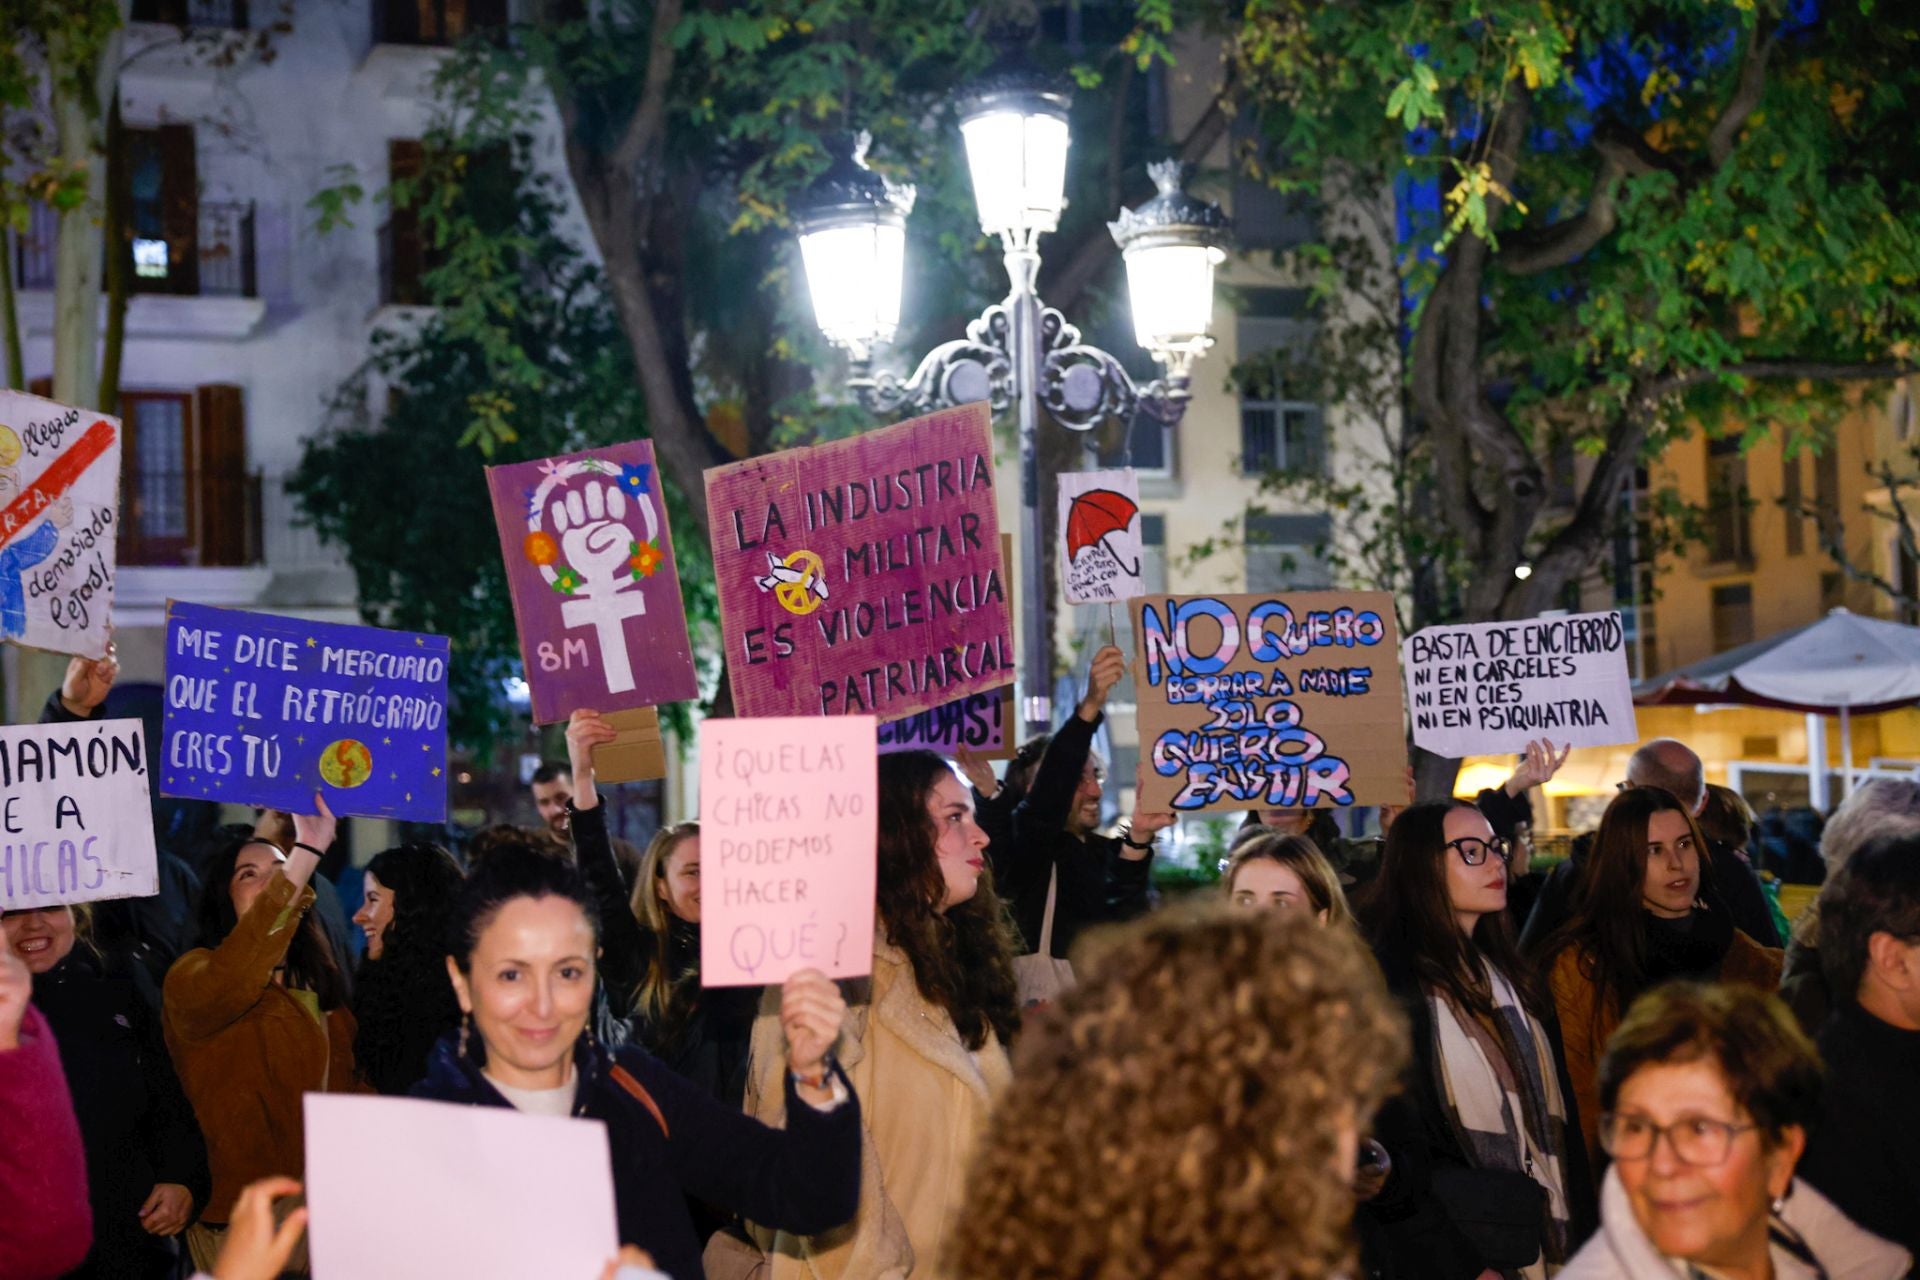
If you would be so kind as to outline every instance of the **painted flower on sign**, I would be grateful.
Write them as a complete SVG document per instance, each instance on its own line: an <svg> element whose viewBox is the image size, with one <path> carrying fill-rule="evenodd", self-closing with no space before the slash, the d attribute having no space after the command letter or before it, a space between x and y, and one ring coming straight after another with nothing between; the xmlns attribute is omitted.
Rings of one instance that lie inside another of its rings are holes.
<svg viewBox="0 0 1920 1280"><path fill-rule="evenodd" d="M580 574L570 566L562 565L556 570L552 585L556 591L567 594L573 593L579 590L583 580Z"/></svg>
<svg viewBox="0 0 1920 1280"><path fill-rule="evenodd" d="M633 498L650 492L652 465L643 463L622 465L618 482L622 491Z"/></svg>
<svg viewBox="0 0 1920 1280"><path fill-rule="evenodd" d="M558 558L559 550L556 540L549 534L543 531L536 531L528 534L523 543L523 552L527 560L536 565L544 566L552 564Z"/></svg>
<svg viewBox="0 0 1920 1280"><path fill-rule="evenodd" d="M651 577L658 568L663 558L657 544L651 540L643 543L637 542L630 544L631 554L628 563L635 579Z"/></svg>

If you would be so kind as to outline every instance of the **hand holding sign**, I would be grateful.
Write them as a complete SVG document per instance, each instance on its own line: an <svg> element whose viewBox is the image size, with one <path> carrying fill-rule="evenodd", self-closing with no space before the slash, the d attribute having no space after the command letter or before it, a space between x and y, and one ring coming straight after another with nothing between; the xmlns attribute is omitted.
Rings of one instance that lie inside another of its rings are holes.
<svg viewBox="0 0 1920 1280"><path fill-rule="evenodd" d="M212 1274L215 1280L271 1280L281 1274L307 1224L308 1210L304 1207L294 1209L276 1227L274 1215L275 1201L302 1193L302 1185L290 1177L266 1177L246 1186L235 1202L228 1229Z"/></svg>
<svg viewBox="0 0 1920 1280"><path fill-rule="evenodd" d="M618 731L595 710L577 709L570 714L566 736L573 783L573 803L576 809L592 809L598 805L593 759L594 748L613 742L618 736Z"/></svg>
<svg viewBox="0 0 1920 1280"><path fill-rule="evenodd" d="M1544 785L1555 777L1570 755L1571 744L1564 744L1557 754L1549 740L1542 739L1527 742L1520 762L1502 788L1511 796L1517 797L1533 787Z"/></svg>
<svg viewBox="0 0 1920 1280"><path fill-rule="evenodd" d="M1113 689L1126 673L1126 660L1120 649L1113 645L1107 645L1096 652L1090 667L1088 691L1079 705L1078 713L1082 719L1091 722L1100 715Z"/></svg>
<svg viewBox="0 0 1920 1280"><path fill-rule="evenodd" d="M109 641L105 658L97 660L76 656L70 659L60 692L62 705L69 713L86 719L106 700L117 678L119 667L115 646Z"/></svg>
<svg viewBox="0 0 1920 1280"><path fill-rule="evenodd" d="M782 986L780 1020L787 1042L789 1071L821 1090L831 1089L823 1061L839 1036L847 1006L837 986L817 969L808 968L793 973Z"/></svg>

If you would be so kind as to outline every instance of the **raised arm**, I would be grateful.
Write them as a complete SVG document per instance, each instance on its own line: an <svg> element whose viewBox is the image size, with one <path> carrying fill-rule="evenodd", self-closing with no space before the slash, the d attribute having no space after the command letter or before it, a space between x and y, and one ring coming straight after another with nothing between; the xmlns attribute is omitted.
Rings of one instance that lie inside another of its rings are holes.
<svg viewBox="0 0 1920 1280"><path fill-rule="evenodd" d="M164 1014L176 1033L189 1039L204 1039L238 1020L257 1003L271 981L275 968L283 962L303 916L314 902L314 892L305 884L318 860L310 855L297 886L288 872L301 850L285 865L275 868L255 901L217 948L199 948L182 957L167 974L163 991ZM207 892L219 892L225 887L209 885Z"/></svg>
<svg viewBox="0 0 1920 1280"><path fill-rule="evenodd" d="M607 829L606 808L598 798L592 759L593 747L613 740L618 732L593 710L575 710L568 723L567 740L574 787L569 820L576 861L595 898L601 920L601 952L599 970L613 1008L623 1016L634 1009L635 998L645 974L647 936L634 915Z"/></svg>
<svg viewBox="0 0 1920 1280"><path fill-rule="evenodd" d="M1016 833L1032 830L1057 831L1066 825L1091 746L1092 737L1102 720L1105 703L1112 690L1125 673L1124 657L1116 646L1106 646L1097 653L1092 661L1087 694L1055 734L1035 771L1033 781L1013 814Z"/></svg>

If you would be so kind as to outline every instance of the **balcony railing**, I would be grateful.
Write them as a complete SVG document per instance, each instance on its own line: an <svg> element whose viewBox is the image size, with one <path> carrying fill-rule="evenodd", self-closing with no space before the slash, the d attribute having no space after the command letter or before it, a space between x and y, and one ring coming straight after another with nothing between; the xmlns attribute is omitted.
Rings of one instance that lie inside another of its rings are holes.
<svg viewBox="0 0 1920 1280"><path fill-rule="evenodd" d="M249 26L247 0L134 0L131 16L132 21L158 23L201 29L247 30Z"/></svg>
<svg viewBox="0 0 1920 1280"><path fill-rule="evenodd" d="M507 0L373 0L373 26L377 42L406 45L444 46L453 44L470 34L507 25Z"/></svg>
<svg viewBox="0 0 1920 1280"><path fill-rule="evenodd" d="M195 216L195 240L181 245L170 240L136 238L131 248L133 260L129 286L133 292L166 293L221 297L256 297L257 283L254 204L250 201L201 201ZM28 229L16 239L16 286L23 290L52 290L55 286L55 264L59 216L49 207L36 202L30 207Z"/></svg>

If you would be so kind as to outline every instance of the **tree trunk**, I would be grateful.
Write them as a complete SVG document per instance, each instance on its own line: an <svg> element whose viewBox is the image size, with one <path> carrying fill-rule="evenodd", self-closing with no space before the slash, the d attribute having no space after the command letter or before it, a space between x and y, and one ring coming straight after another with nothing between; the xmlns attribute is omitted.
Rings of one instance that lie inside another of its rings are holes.
<svg viewBox="0 0 1920 1280"><path fill-rule="evenodd" d="M56 30L48 38L53 88L51 100L59 155L67 167L86 176L86 198L59 214L56 252L53 398L71 405L95 406L98 394L98 348L106 163L104 131L107 117L102 105L110 100L120 61L123 29L117 29L104 39L93 65L75 65L77 54L69 40Z"/></svg>
<svg viewBox="0 0 1920 1280"><path fill-rule="evenodd" d="M106 219L104 231L107 310L99 376L98 407L102 413L117 416L131 278L130 177L125 154L120 95L114 88L106 133L107 168L106 185Z"/></svg>
<svg viewBox="0 0 1920 1280"><path fill-rule="evenodd" d="M7 387L16 390L26 390L26 379L18 317L15 280L13 269L13 254L16 241L11 235L0 235L0 310L4 328Z"/></svg>

